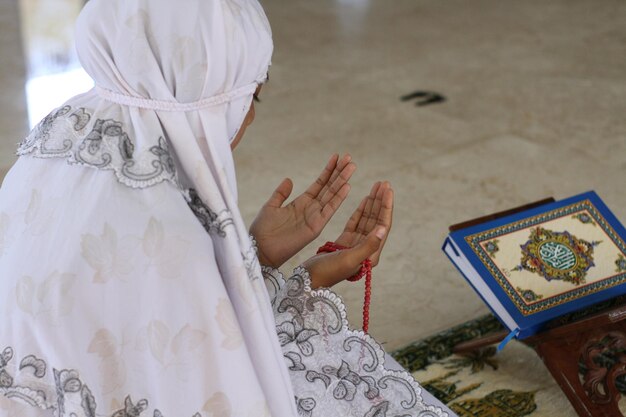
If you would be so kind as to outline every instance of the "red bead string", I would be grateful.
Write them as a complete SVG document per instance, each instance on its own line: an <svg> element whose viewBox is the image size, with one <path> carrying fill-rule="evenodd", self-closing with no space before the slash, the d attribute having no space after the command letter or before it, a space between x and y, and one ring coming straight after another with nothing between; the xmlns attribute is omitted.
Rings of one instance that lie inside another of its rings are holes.
<svg viewBox="0 0 626 417"><path fill-rule="evenodd" d="M372 267L371 260L368 258L363 261L359 270L356 274L346 279L349 281L355 282L365 277L365 290L363 312L363 331L367 333L369 325L369 315L371 296L371 284L372 274L371 276ZM323 246L318 249L317 253L327 253L347 249L347 247L331 242L326 242Z"/></svg>

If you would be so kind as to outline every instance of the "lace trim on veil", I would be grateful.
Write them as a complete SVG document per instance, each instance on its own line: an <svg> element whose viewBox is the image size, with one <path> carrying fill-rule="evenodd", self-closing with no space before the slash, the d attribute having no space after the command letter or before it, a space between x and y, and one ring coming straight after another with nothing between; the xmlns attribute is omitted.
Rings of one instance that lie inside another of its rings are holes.
<svg viewBox="0 0 626 417"><path fill-rule="evenodd" d="M274 311L279 339L297 397L296 402L300 415L307 417L330 416L389 417L445 417L449 414L439 407L426 404L421 395L422 389L408 372L391 370L385 367L385 353L381 347L372 337L360 330L350 329L346 316L346 309L340 297L329 289L312 290L308 272L302 267L296 268L292 277L286 280L278 270L263 266L262 270Z"/></svg>
<svg viewBox="0 0 626 417"><path fill-rule="evenodd" d="M113 170L119 182L132 188L145 188L166 181L177 183L175 164L167 146L167 142L163 137L155 138L154 143L141 149L136 149L137 144L124 130L121 122L111 119L98 119L92 122L92 115L84 108L75 109L67 105L53 111L42 120L19 145L17 155L30 155L41 158L66 158L69 164L77 164L105 170Z"/></svg>

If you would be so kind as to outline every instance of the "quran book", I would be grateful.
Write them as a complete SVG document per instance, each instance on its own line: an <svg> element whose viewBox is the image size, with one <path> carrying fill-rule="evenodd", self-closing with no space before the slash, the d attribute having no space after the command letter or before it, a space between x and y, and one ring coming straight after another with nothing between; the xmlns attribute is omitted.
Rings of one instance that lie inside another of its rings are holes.
<svg viewBox="0 0 626 417"><path fill-rule="evenodd" d="M443 246L443 251L499 319L511 332L510 337L524 338L536 333L549 321L559 316L626 293L626 230L594 191L559 201L546 200L538 204L527 206L521 211L485 220L453 226Z"/></svg>

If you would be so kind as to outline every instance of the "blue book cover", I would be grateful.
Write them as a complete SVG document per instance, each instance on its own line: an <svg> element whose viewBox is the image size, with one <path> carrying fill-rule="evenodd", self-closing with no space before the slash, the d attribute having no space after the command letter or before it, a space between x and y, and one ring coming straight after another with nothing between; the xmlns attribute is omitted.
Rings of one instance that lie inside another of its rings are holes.
<svg viewBox="0 0 626 417"><path fill-rule="evenodd" d="M520 339L534 334L548 321L559 316L626 293L626 230L594 191L572 197L452 232L442 247L446 254L500 320Z"/></svg>

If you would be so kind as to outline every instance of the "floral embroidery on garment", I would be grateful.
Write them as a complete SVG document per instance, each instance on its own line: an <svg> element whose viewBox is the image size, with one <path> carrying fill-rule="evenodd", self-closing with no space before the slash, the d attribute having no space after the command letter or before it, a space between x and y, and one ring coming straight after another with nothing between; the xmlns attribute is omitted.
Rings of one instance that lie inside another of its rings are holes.
<svg viewBox="0 0 626 417"><path fill-rule="evenodd" d="M176 182L176 174L174 161L169 151L166 140L162 137L156 138L153 145L139 151L131 137L125 132L122 122L111 119L97 119L93 121L90 113L84 108L74 109L67 105L52 112L42 120L20 144L17 151L17 155L30 155L42 158L66 158L69 163L88 166L99 169L113 170L119 182L133 188L145 188L166 181Z"/></svg>
<svg viewBox="0 0 626 417"><path fill-rule="evenodd" d="M14 356L12 347L6 347L0 355L0 394L10 399L17 400L35 407L54 411L55 417L92 417L104 415L97 411L97 404L94 396L89 388L81 379L77 371L70 369L57 370L53 368L51 373L55 384L49 384L42 380L48 375L48 366L45 361L32 355L25 356L19 364L19 374L11 375L7 369ZM130 396L126 396L123 407L107 415L111 417L138 417L149 408L148 400L142 399L134 403ZM160 410L156 409L153 412L153 417L164 417ZM201 413L196 413L191 417L201 417Z"/></svg>
<svg viewBox="0 0 626 417"><path fill-rule="evenodd" d="M151 266L156 269L159 276L166 279L177 279L181 277L182 264L187 261L189 248L191 243L174 234L166 233L165 226L163 222L151 216L142 238L142 249L143 253L150 261Z"/></svg>
<svg viewBox="0 0 626 417"><path fill-rule="evenodd" d="M81 241L81 254L83 258L91 267L95 272L93 276L92 281L96 283L105 283L114 278L124 281L130 280L135 267L132 257L139 242L130 235L118 237L117 231L108 223L104 223L102 235L83 234Z"/></svg>
<svg viewBox="0 0 626 417"><path fill-rule="evenodd" d="M306 398L296 397L296 404L300 416L312 417L323 416L403 417L445 417L449 414L440 407L424 403L421 393L422 389L408 372L388 370L384 367L385 353L377 342L367 334L359 330L351 330L346 319L345 307L339 296L327 289L311 290L308 272L302 267L297 268L291 278L285 280L278 270L264 266L262 270L275 314L277 333L290 374L295 394L306 393Z"/></svg>
<svg viewBox="0 0 626 417"><path fill-rule="evenodd" d="M221 298L219 301L216 312L215 318L222 333L223 339L220 346L227 350L235 350L242 346L243 342L243 336L236 316L231 303L226 298Z"/></svg>
<svg viewBox="0 0 626 417"><path fill-rule="evenodd" d="M204 203L194 188L189 188L182 193L189 206L204 228L209 234L224 237L226 236L226 226L234 225L232 214L229 210L223 210L217 213ZM241 253L248 277L253 281L260 278L260 266L258 262L256 247L256 243L251 236L251 244L247 251Z"/></svg>
<svg viewBox="0 0 626 417"><path fill-rule="evenodd" d="M27 228L28 233L34 236L40 236L46 233L57 213L57 204L55 204L57 200L48 198L44 198L40 190L33 188L30 194L30 199L24 215L24 222Z"/></svg>
<svg viewBox="0 0 626 417"><path fill-rule="evenodd" d="M61 273L54 271L43 280L35 279L29 276L23 276L17 280L15 291L15 300L17 305L24 313L44 321L47 325L56 326L61 319L71 313L74 305L74 298L72 294L73 287L78 280L75 274ZM63 302L58 302L59 295L63 297Z"/></svg>
<svg viewBox="0 0 626 417"><path fill-rule="evenodd" d="M191 188L182 193L191 209L202 225L209 234L216 234L221 237L226 237L225 227L234 224L232 215L228 210L224 210L219 213L216 213L203 202L195 189Z"/></svg>
<svg viewBox="0 0 626 417"><path fill-rule="evenodd" d="M298 267L294 276L286 281L275 270L269 281L279 283L277 294L273 300L278 335L296 394L302 395L294 399L299 415L313 417L322 416L326 417L350 415L368 417L444 417L449 415L439 407L424 403L421 394L421 388L407 372L387 370L384 366L384 351L368 334L348 328L344 305L336 294L326 289L311 291L307 270ZM31 354L25 355L17 367L14 362L14 350L7 346L0 354L0 394L38 408L52 410L57 417L94 417L99 414L113 417L138 417L148 412L149 404L146 398L135 402L127 395L122 407L108 414L97 413L98 404L88 385L81 379L78 370L51 368L46 361ZM146 328L145 343L157 360L166 360L165 353L197 348L207 335L186 324L174 335L164 323L152 322ZM89 352L98 356L104 361L119 356L118 342L108 330L100 329L95 334L88 348ZM230 333L232 317L221 321L227 324L226 343L241 344L241 334ZM205 408L230 409L230 403L222 397L216 397L205 404ZM153 409L152 417L164 417L159 409ZM200 412L192 417L201 417Z"/></svg>

